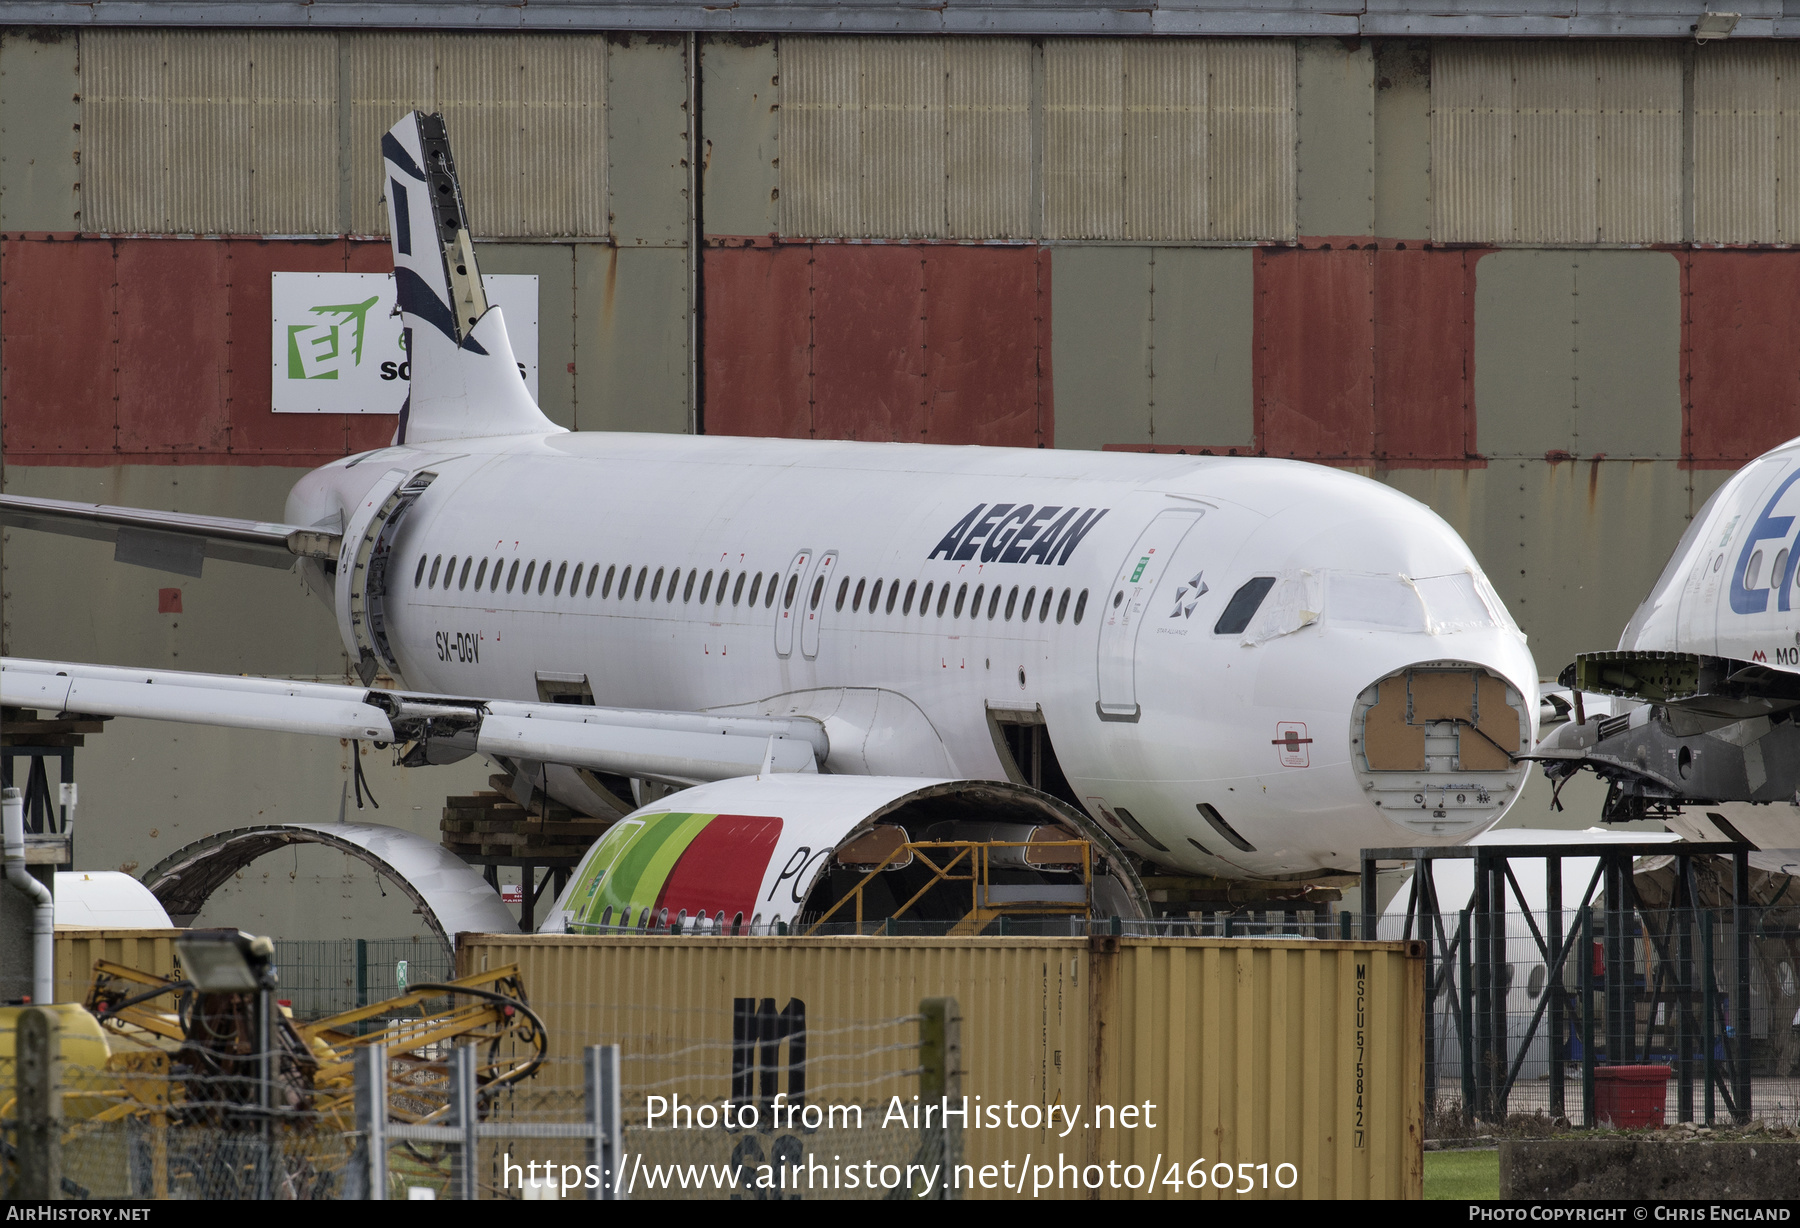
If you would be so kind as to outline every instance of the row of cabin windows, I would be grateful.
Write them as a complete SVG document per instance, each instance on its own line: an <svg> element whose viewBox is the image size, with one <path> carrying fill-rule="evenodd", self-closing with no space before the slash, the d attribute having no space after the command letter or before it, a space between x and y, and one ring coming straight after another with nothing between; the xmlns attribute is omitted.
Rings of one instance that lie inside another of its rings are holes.
<svg viewBox="0 0 1800 1228"><path fill-rule="evenodd" d="M566 587L571 597L582 589L585 569L585 597L611 598L616 577L618 599L643 600L648 583L649 599L673 602L679 589L685 604L693 601L698 582L698 601L722 606L729 589L733 606L743 604L748 582L748 606L773 607L780 582L777 573L710 571L656 568L607 566L603 579L599 564L567 563L525 561L513 560L450 556L420 556L415 573L414 587L467 590L473 577L474 590L507 591L530 592L535 578L537 594L562 595ZM917 580L907 584L902 598L901 581L876 578L871 589L867 578L856 580L854 595L849 597L853 612L862 611L866 591L868 609L872 614L881 606L885 585L885 613L912 614L916 602L921 617L930 612L935 589L937 616L980 618L985 600L986 618L1029 621L1035 608L1038 622L1048 622L1053 610L1060 625L1069 615L1073 589L1064 588L1058 601L1055 588L1028 588L1020 605L1020 586L976 584L972 598L968 582L955 589L953 607L951 583L927 582L921 595ZM783 609L792 608L800 578L791 575L782 598ZM1073 620L1078 625L1084 617L1089 595L1085 589L1074 599ZM835 608L841 612L850 593L850 578L845 576L837 591ZM808 605L816 611L823 597L824 576L815 581Z"/></svg>

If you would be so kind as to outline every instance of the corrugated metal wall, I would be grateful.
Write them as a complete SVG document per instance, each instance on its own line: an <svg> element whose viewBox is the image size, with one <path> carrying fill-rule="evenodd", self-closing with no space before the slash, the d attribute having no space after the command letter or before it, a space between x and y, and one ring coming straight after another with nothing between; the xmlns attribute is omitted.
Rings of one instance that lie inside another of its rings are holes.
<svg viewBox="0 0 1800 1228"><path fill-rule="evenodd" d="M1722 243L1793 243L1800 239L1800 48L1784 42L1710 47L1697 59L1694 78L1694 185L1695 237L1700 241Z"/></svg>
<svg viewBox="0 0 1800 1228"><path fill-rule="evenodd" d="M1433 238L1446 242L1564 244L1675 242L1681 239L1682 62L1677 47L1652 43L1443 43L1434 48L1431 65Z"/></svg>
<svg viewBox="0 0 1800 1228"><path fill-rule="evenodd" d="M954 996L962 1012L963 1092L985 1104L1154 1105L1155 1130L967 1130L963 1137L965 1162L977 1166L1063 1154L1070 1163L1178 1164L1184 1177L1195 1160L1296 1165L1299 1182L1289 1191L1257 1189L1253 1197L1416 1198L1422 1195L1423 1081L1423 961L1417 944L1296 943L1264 940L896 939L638 939L543 935L521 938L470 935L458 949L459 974L518 964L533 1008L545 1021L553 1057L573 1057L588 1043L621 1044L631 1113L642 1113L641 1087L713 1103L730 1096L732 1000L741 997L805 1002L808 1061L848 1082L862 1075L861 1051L917 1040L913 1017L923 997ZM855 1095L911 1099L917 1083L899 1074ZM578 1066L558 1064L542 1078L579 1080ZM892 1064L881 1069L911 1069L903 1051Z"/></svg>

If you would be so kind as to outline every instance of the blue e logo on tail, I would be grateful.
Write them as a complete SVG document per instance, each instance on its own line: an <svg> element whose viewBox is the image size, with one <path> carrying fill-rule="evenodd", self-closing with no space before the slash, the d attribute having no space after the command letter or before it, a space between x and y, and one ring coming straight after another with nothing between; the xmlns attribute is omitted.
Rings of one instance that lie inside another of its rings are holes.
<svg viewBox="0 0 1800 1228"><path fill-rule="evenodd" d="M1796 471L1783 481L1768 501L1747 535L1733 572L1730 588L1731 609L1738 614L1764 613L1768 605L1769 589L1760 587L1752 590L1745 587L1746 573L1759 542L1771 539L1785 539L1794 521L1793 516L1774 516L1770 513L1790 487L1800 480L1800 471ZM1772 585L1778 593L1778 609L1785 612L1790 608L1789 599L1796 563L1800 561L1800 550L1788 554L1783 573L1779 578L1771 576Z"/></svg>

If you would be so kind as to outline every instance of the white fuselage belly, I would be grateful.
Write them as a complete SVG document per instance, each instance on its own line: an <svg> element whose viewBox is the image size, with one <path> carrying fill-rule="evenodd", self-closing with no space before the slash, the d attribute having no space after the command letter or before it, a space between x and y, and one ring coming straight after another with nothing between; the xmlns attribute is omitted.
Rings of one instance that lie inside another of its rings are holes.
<svg viewBox="0 0 1800 1228"><path fill-rule="evenodd" d="M540 674L585 675L600 704L692 710L725 708L818 715L833 737L828 771L1005 779L986 709L1040 709L1064 773L1090 808L1127 806L1167 852L1118 829L1122 843L1164 865L1204 874L1278 876L1352 865L1361 846L1452 842L1484 828L1419 830L1377 810L1351 767L1352 710L1359 692L1390 672L1416 662L1451 660L1484 666L1535 699L1535 666L1510 621L1437 635L1321 620L1255 644L1213 628L1237 588L1254 575L1304 577L1332 569L1422 577L1478 570L1462 541L1427 509L1371 481L1319 467L1279 461L871 444L579 433L391 449L317 471L294 490L289 519L310 524L348 509L387 471L429 469L440 475L395 530L385 609L389 641L406 687L455 694L534 699ZM971 510L1007 504L1091 511L1087 531L1065 556L1008 563L992 541L962 561L934 551ZM1144 579L1139 624L1103 643L1112 594L1158 531L1174 554ZM510 574L514 562L582 570L579 592L491 585L495 563ZM419 558L489 565L484 584L413 584ZM1257 851L1229 848L1195 814L1197 802L1214 805ZM1004 590L996 616L953 613L963 586ZM1004 616L1013 590L1056 594L1049 618ZM791 565L804 552L787 655L777 649ZM833 551L813 636L804 625L814 568ZM1122 688L1138 719L1100 719L1100 690ZM1278 729L1305 726L1304 766L1276 744ZM736 596L738 574L763 577L755 606ZM910 615L887 596L916 586ZM586 592L592 567L613 590ZM664 577L655 601L639 570ZM843 580L862 606L836 600ZM953 592L941 617L937 595L947 583ZM631 594L621 598L620 577L629 565ZM770 573L783 591L767 604ZM733 590L718 601L718 572Z"/></svg>

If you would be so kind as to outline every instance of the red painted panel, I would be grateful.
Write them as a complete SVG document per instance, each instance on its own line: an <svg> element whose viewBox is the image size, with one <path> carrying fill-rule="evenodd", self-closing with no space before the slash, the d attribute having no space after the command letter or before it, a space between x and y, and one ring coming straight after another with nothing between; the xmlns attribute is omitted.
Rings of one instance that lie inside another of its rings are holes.
<svg viewBox="0 0 1800 1228"><path fill-rule="evenodd" d="M1693 467L1734 468L1800 433L1800 251L1701 251L1685 255L1682 366L1684 397L1684 453Z"/></svg>
<svg viewBox="0 0 1800 1228"><path fill-rule="evenodd" d="M1033 248L934 246L925 251L926 437L932 443L1032 447L1048 445L1040 424L1039 389L1047 383L1040 375L1039 251Z"/></svg>
<svg viewBox="0 0 1800 1228"><path fill-rule="evenodd" d="M1375 452L1388 466L1413 468L1422 462L1463 463L1474 452L1473 379L1474 341L1474 266L1478 252L1410 250L1381 250L1375 256Z"/></svg>
<svg viewBox="0 0 1800 1228"><path fill-rule="evenodd" d="M347 454L346 423L351 415L276 414L272 412L271 341L271 273L276 272L345 272L345 242L339 239L309 241L236 239L230 241L229 286L232 325L229 404L234 454L250 462L314 465ZM393 418L383 417L391 437Z"/></svg>
<svg viewBox="0 0 1800 1228"><path fill-rule="evenodd" d="M920 442L926 439L924 248L902 245L821 245L813 249L813 435L824 438Z"/></svg>
<svg viewBox="0 0 1800 1228"><path fill-rule="evenodd" d="M806 247L705 249L705 429L709 434L792 437L807 437L811 434L810 375L810 299L812 249Z"/></svg>
<svg viewBox="0 0 1800 1228"><path fill-rule="evenodd" d="M114 259L112 243L12 239L0 244L0 401L3 405L6 453L13 462L44 463L52 458L74 455L95 457L95 464L113 461L117 416L115 385Z"/></svg>
<svg viewBox="0 0 1800 1228"><path fill-rule="evenodd" d="M119 450L123 456L146 453L223 453L230 443L225 401L229 317L226 287L226 244L202 240L130 239L117 241L117 283Z"/></svg>
<svg viewBox="0 0 1800 1228"><path fill-rule="evenodd" d="M1265 249L1258 255L1255 276L1256 309L1253 363L1260 448L1266 455L1314 460L1354 460L1372 457L1374 449L1373 252Z"/></svg>
<svg viewBox="0 0 1800 1228"><path fill-rule="evenodd" d="M666 906L672 919L684 908L692 916L724 912L727 924L741 911L747 922L757 912L757 895L783 826L781 818L719 814L703 828L683 852L672 869L654 906L658 912Z"/></svg>

